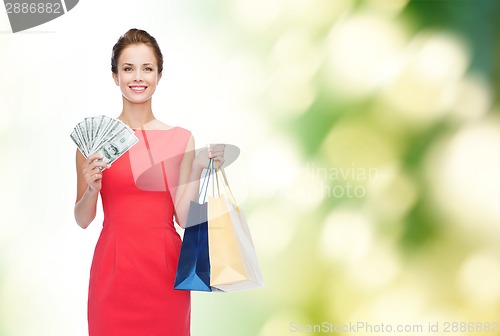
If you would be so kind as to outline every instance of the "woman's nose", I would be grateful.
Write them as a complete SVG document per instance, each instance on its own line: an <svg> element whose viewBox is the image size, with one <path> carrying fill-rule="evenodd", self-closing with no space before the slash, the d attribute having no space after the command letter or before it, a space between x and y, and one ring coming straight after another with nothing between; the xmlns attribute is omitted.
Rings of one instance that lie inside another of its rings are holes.
<svg viewBox="0 0 500 336"><path fill-rule="evenodd" d="M134 81L141 81L142 79L142 75L141 71L135 71L134 76Z"/></svg>

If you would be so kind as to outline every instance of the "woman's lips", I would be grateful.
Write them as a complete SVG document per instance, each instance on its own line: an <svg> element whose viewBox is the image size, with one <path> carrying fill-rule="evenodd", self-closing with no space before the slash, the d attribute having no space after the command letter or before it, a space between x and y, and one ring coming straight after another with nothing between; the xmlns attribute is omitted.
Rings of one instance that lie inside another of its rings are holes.
<svg viewBox="0 0 500 336"><path fill-rule="evenodd" d="M136 93L142 93L146 90L147 86L129 86L132 91Z"/></svg>

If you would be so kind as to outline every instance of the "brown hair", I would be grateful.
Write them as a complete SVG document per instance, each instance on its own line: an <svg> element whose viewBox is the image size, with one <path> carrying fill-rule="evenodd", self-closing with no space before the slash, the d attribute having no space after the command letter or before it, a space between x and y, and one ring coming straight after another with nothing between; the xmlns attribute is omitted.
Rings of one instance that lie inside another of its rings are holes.
<svg viewBox="0 0 500 336"><path fill-rule="evenodd" d="M161 73L163 69L163 56L160 49L158 44L155 38L145 31L143 30L133 28L127 31L124 35L119 38L117 42L113 47L112 51L111 64L111 69L113 73L117 74L117 69L118 59L122 53L125 48L131 45L138 44L144 44L152 48L157 62L158 68L158 73Z"/></svg>

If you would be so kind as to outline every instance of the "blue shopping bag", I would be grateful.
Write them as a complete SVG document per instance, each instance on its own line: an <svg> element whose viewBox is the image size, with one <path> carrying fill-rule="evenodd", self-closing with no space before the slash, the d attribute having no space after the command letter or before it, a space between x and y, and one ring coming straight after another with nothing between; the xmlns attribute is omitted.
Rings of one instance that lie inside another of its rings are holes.
<svg viewBox="0 0 500 336"><path fill-rule="evenodd" d="M210 266L208 236L208 205L205 201L212 167L212 160L210 160L201 188L198 198L198 202L205 186L205 193L202 204L196 202L191 202L189 208L187 221L180 253L174 286L174 289L181 290L206 291L211 291L210 282Z"/></svg>

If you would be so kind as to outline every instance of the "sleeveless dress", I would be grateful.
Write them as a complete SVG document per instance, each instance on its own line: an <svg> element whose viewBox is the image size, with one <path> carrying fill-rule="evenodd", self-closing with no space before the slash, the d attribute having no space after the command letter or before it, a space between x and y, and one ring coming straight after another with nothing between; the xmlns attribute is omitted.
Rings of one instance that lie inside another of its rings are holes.
<svg viewBox="0 0 500 336"><path fill-rule="evenodd" d="M175 127L167 130L134 130L139 142L114 162L111 167L103 171L101 194L104 216L103 227L95 249L90 274L88 305L89 336L190 336L190 292L174 290L174 282L181 244L181 239L174 227L174 204L175 192L179 177L179 165L191 134L183 128Z"/></svg>

